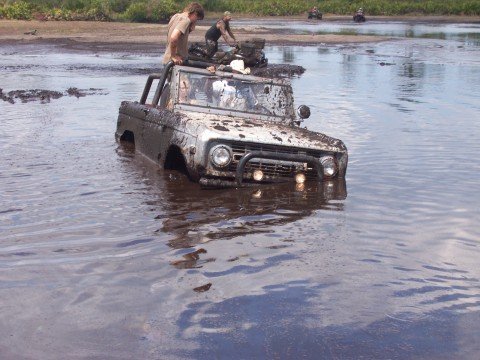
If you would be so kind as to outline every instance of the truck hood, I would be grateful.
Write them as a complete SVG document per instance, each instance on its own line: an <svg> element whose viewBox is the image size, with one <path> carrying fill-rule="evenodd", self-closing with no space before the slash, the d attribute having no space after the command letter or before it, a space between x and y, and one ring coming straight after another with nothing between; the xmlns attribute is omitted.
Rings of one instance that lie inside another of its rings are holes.
<svg viewBox="0 0 480 360"><path fill-rule="evenodd" d="M229 116L223 116L201 113L203 114L179 111L185 123L186 131L191 134L198 134L200 140L206 142L212 139L221 139L235 141L249 142L292 147L316 149L320 150L338 152L347 152L345 145L341 140L330 137L324 134L307 130L308 129L268 121Z"/></svg>

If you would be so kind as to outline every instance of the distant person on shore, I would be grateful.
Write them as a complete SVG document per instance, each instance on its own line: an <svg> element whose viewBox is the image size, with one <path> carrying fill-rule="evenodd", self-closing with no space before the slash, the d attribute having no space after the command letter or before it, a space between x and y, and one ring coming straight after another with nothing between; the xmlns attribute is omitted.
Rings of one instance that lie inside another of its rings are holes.
<svg viewBox="0 0 480 360"><path fill-rule="evenodd" d="M233 47L236 45L236 39L232 32L230 28L230 22L232 18L230 11L225 11L222 18L215 22L207 31L205 35L206 47L207 56L212 57L218 50L218 41L221 35L227 44ZM229 37L232 39L230 41Z"/></svg>
<svg viewBox="0 0 480 360"><path fill-rule="evenodd" d="M163 59L163 64L165 64L172 60L176 65L181 65L188 54L188 34L194 30L197 20L202 20L204 17L204 9L198 2L192 2L184 8L183 12L173 15L169 22L168 27L167 44L165 53Z"/></svg>

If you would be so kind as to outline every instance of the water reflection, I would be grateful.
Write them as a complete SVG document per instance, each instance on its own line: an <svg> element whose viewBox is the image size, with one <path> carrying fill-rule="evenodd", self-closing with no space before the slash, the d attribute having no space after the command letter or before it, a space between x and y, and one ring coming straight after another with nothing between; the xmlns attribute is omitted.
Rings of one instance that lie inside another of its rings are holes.
<svg viewBox="0 0 480 360"><path fill-rule="evenodd" d="M295 53L291 47L283 47L282 50L283 58L283 62L286 63L293 63L295 59Z"/></svg>
<svg viewBox="0 0 480 360"><path fill-rule="evenodd" d="M480 46L480 32L475 32L477 33L463 33L458 35L465 39L465 43L468 45L473 46Z"/></svg>
<svg viewBox="0 0 480 360"><path fill-rule="evenodd" d="M383 22L371 20L361 24L357 24L350 21L323 21L319 22L297 21L293 21L280 23L275 20L265 22L262 26L266 28L273 28L282 31L293 32L299 34L329 34L352 35L360 34L365 35L375 35L391 37L416 38L422 38L463 41L475 46L479 45L478 37L480 26L478 23L472 23L460 24L456 23L448 24L437 22L425 22L393 21ZM248 20L239 20L238 22L244 25L256 25Z"/></svg>
<svg viewBox="0 0 480 360"><path fill-rule="evenodd" d="M174 181L166 182L167 201L165 208L170 215L163 223L161 231L177 235L168 243L174 248L190 247L213 240L226 240L243 236L271 232L276 228L309 216L316 210L325 209L338 211L343 209L343 203L330 201L346 199L346 186L344 180L326 181L320 184L308 183L303 187L290 184L271 186L264 186L258 189L223 190L214 192L204 191L180 194L176 185L180 181L186 181L178 178Z"/></svg>
<svg viewBox="0 0 480 360"><path fill-rule="evenodd" d="M128 158L130 163L124 171L148 171L150 179L161 192L161 196L158 200L148 199L148 205L158 207L156 218L163 224L156 232L174 234L174 238L169 241L169 245L176 249L193 247L214 240L227 240L243 236L273 232L278 227L312 215L317 210L342 211L344 204L340 200L347 198L347 192L345 179L328 180L321 183L309 182L302 184L291 184L266 185L253 188L214 190L200 190L199 185L190 182L186 176L181 173L148 168L141 161L139 169L135 169L136 165L134 149L122 143L117 151L120 156Z"/></svg>
<svg viewBox="0 0 480 360"><path fill-rule="evenodd" d="M330 49L327 47L318 47L317 49L317 53L321 55L325 55L330 53L331 49Z"/></svg>
<svg viewBox="0 0 480 360"><path fill-rule="evenodd" d="M342 79L344 83L349 85L354 86L356 81L358 81L359 74L358 73L358 56L351 54L342 54Z"/></svg>
<svg viewBox="0 0 480 360"><path fill-rule="evenodd" d="M403 63L403 66L398 68L398 75L397 98L400 102L413 103L419 103L422 96L422 91L426 70L426 65L422 63L414 62ZM411 112L415 111L403 105L401 105L396 108L403 112Z"/></svg>
<svg viewBox="0 0 480 360"><path fill-rule="evenodd" d="M119 101L138 98L146 81L141 69L157 68L158 57L123 58L59 53L43 54L44 48L27 57L21 52L0 51L1 84L5 91L30 88L65 89L69 87L108 89L108 94L77 99L65 97L50 103L0 104L2 110L0 180L2 246L0 250L0 295L4 309L0 331L0 350L5 358L59 358L59 354L74 353L83 358L188 358L436 358L476 358L479 352L480 308L478 173L480 93L479 49L460 39L455 41L434 39L407 39L372 44L310 47L268 47L267 54L273 64L288 59L308 70L293 81L297 103L312 104L312 116L303 123L309 128L344 140L349 149L348 198L342 184L319 188L310 183L305 190L286 185L229 191L204 191L177 173L164 171L137 153L116 144L113 136ZM465 25L439 27L452 35L468 33ZM364 24L358 30L377 26L387 33L391 24ZM469 37L477 39L478 25L472 25Z"/></svg>

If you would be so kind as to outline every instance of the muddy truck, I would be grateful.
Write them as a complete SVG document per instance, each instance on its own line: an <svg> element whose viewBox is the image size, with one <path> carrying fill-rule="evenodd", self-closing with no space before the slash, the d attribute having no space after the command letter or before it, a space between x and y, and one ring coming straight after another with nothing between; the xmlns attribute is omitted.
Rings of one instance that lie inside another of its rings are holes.
<svg viewBox="0 0 480 360"><path fill-rule="evenodd" d="M300 126L301 121L310 115L310 109L304 105L295 110L292 88L288 79L275 79L216 70L209 71L197 63L190 62L189 66L179 66L170 62L164 68L163 73L149 75L140 101L123 101L120 106L116 132L118 142L131 141L139 152L163 168L183 171L192 180L207 188L236 187L282 182L304 183L310 181L321 182L328 179L345 178L348 158L347 149L342 141L317 132L310 131ZM153 83L158 81L156 91L151 91Z"/></svg>

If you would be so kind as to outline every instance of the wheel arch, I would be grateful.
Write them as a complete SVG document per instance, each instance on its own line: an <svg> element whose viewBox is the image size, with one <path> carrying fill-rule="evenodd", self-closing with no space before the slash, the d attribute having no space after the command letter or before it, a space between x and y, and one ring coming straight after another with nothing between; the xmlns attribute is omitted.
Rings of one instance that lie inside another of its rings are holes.
<svg viewBox="0 0 480 360"><path fill-rule="evenodd" d="M185 156L182 151L180 147L172 143L169 147L166 153L165 157L163 161L163 168L170 170L176 170L184 173L189 176L189 173Z"/></svg>
<svg viewBox="0 0 480 360"><path fill-rule="evenodd" d="M134 145L135 145L135 135L133 131L128 130L124 130L122 134L119 136L119 140L131 143Z"/></svg>

